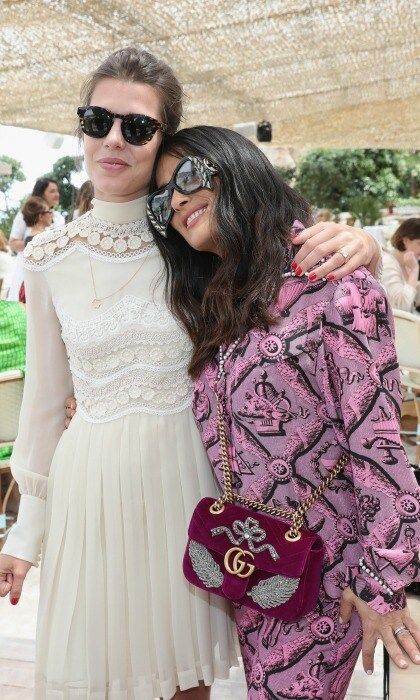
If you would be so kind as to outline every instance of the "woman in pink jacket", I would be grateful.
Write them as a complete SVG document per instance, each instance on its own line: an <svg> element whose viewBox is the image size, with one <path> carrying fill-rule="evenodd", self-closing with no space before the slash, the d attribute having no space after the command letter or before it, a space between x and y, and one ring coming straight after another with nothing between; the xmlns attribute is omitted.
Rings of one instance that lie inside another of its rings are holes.
<svg viewBox="0 0 420 700"><path fill-rule="evenodd" d="M183 130L163 143L155 177L157 190L149 199L149 216L168 271L168 295L173 311L186 327L195 347L189 370L195 381L194 408L196 420L218 480L222 482L215 394L221 391L226 398L227 426L235 489L241 494L270 505L294 508L324 479L343 453L350 458L343 471L306 514L305 526L321 535L326 547L319 598L314 610L297 621L285 622L243 606L235 608L250 700L281 698L343 700L361 648L365 672L372 673L376 641L381 638L394 661L403 668L420 661L420 631L408 613L403 587L419 577L420 493L399 436L400 386L390 307L380 285L363 266L339 281L329 273L340 256L346 265L346 249L321 265L320 272L302 276L293 244L297 231L310 224L309 205L284 183L257 147L233 132L215 127L197 127Z"/></svg>

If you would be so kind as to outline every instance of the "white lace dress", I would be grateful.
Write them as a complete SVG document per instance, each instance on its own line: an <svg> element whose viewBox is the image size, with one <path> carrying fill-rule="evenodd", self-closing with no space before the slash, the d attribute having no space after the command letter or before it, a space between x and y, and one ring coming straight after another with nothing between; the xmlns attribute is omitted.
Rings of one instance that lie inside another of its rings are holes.
<svg viewBox="0 0 420 700"><path fill-rule="evenodd" d="M211 470L191 413L191 386L186 370L191 348L187 337L165 305L163 262L147 229L144 198L121 205L96 201L93 210L62 228L48 229L27 246L25 253L28 336L27 376L18 437L13 455L13 472L23 494L18 519L2 551L37 564L42 545L41 597L38 618L35 698L53 700L151 700L156 697L171 698L179 685L183 690L197 685L200 678L210 685L215 677L228 677L229 667L237 662L230 619L224 601L190 587L182 576L182 560L190 515L201 496L216 493ZM63 432L65 398L74 392L79 409L68 430ZM113 294L94 309L91 266L99 298Z"/></svg>

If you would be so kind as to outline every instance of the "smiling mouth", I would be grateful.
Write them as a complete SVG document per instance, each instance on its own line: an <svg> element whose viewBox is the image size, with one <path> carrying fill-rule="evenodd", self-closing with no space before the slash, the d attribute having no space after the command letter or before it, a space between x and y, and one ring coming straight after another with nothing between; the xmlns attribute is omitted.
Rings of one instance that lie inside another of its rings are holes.
<svg viewBox="0 0 420 700"><path fill-rule="evenodd" d="M120 159L109 158L109 159L98 160L100 166L105 169L111 171L124 169L128 167L128 163Z"/></svg>
<svg viewBox="0 0 420 700"><path fill-rule="evenodd" d="M187 219L185 224L187 229L191 227L194 222L208 209L207 205L193 212Z"/></svg>

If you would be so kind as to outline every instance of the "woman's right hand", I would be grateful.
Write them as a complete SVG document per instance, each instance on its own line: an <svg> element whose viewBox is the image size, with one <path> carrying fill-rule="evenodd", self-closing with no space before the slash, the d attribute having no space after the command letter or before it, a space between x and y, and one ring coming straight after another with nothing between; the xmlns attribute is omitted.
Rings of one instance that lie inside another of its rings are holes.
<svg viewBox="0 0 420 700"><path fill-rule="evenodd" d="M73 417L74 417L77 407L77 403L75 398L74 397L70 397L66 399L65 410L65 416L66 414L65 423L65 428L68 428Z"/></svg>
<svg viewBox="0 0 420 700"><path fill-rule="evenodd" d="M16 606L21 596L23 583L28 572L32 565L31 563L21 559L0 553L0 597L4 597L10 593L10 603Z"/></svg>
<svg viewBox="0 0 420 700"><path fill-rule="evenodd" d="M380 614L371 608L362 600L355 595L348 586L342 593L340 612L340 622L348 624L354 607L360 616L363 630L362 659L364 669L369 676L374 671L374 654L377 641L381 639L391 659L401 668L408 668L407 657L415 664L420 665L420 629L410 615L407 607L391 611L385 614ZM395 634L396 630L404 631L400 634Z"/></svg>
<svg viewBox="0 0 420 700"><path fill-rule="evenodd" d="M418 279L419 269L419 263L417 258L415 254L411 251L406 251L403 256L404 266L409 279L409 284L414 287L416 287Z"/></svg>

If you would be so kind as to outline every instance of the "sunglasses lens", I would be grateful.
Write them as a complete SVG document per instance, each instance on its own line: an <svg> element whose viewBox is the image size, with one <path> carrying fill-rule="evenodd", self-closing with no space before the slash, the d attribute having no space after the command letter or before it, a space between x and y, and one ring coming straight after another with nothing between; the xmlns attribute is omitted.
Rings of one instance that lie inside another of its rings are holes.
<svg viewBox="0 0 420 700"><path fill-rule="evenodd" d="M112 126L113 117L105 110L97 107L90 107L86 109L83 118L83 132L94 138L102 138L108 134Z"/></svg>
<svg viewBox="0 0 420 700"><path fill-rule="evenodd" d="M188 160L182 164L177 173L175 184L180 190L186 194L192 193L203 187L203 176L192 161Z"/></svg>
<svg viewBox="0 0 420 700"><path fill-rule="evenodd" d="M134 115L136 116L131 116L123 120L122 125L122 132L124 137L127 142L133 145L141 145L150 141L158 128L154 120L145 115Z"/></svg>
<svg viewBox="0 0 420 700"><path fill-rule="evenodd" d="M169 220L172 212L171 205L171 198L170 194L167 189L162 192L156 193L152 200L150 204L153 214L159 223L166 224Z"/></svg>

